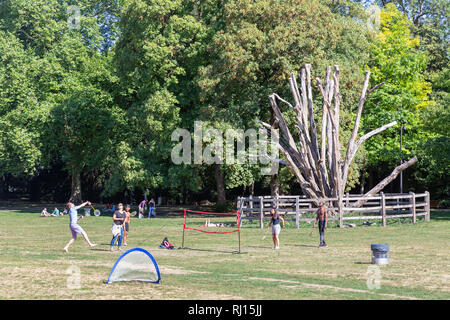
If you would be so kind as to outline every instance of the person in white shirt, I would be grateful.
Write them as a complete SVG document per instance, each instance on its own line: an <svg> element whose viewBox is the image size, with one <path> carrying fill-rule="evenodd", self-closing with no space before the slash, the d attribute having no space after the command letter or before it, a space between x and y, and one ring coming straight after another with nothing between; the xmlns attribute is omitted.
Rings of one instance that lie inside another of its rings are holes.
<svg viewBox="0 0 450 320"><path fill-rule="evenodd" d="M91 205L92 204L88 201L87 201L78 206L75 206L72 202L68 202L67 205L67 209L69 210L70 222L69 226L72 233L72 238L67 244L64 248L64 252L68 253L68 249L75 241L77 237L77 234L81 234L84 238L90 247L93 247L97 245L92 243L91 243L87 235L87 234L81 227L78 223L78 220L83 218L83 216L78 217L77 210L87 205Z"/></svg>

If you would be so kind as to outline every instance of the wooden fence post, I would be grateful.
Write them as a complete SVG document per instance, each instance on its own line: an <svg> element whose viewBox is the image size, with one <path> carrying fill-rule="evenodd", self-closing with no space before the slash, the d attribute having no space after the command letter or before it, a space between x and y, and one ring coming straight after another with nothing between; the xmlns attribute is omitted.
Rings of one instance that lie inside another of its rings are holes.
<svg viewBox="0 0 450 320"><path fill-rule="evenodd" d="M382 222L382 226L385 227L386 225L386 211L385 194L382 192L380 192L381 198L381 206Z"/></svg>
<svg viewBox="0 0 450 320"><path fill-rule="evenodd" d="M416 222L416 208L415 197L415 193L411 192L409 192L411 198L410 199L411 207L412 219L412 223L415 224Z"/></svg>
<svg viewBox="0 0 450 320"><path fill-rule="evenodd" d="M349 200L350 196L348 191L346 194L346 206L348 209L350 202L350 198Z"/></svg>
<svg viewBox="0 0 450 320"><path fill-rule="evenodd" d="M253 197L251 194L249 197L249 207L250 215L252 218L253 214Z"/></svg>
<svg viewBox="0 0 450 320"><path fill-rule="evenodd" d="M300 197L296 196L296 227L298 230L299 226L299 213L300 215L299 210L299 198Z"/></svg>
<svg viewBox="0 0 450 320"><path fill-rule="evenodd" d="M261 196L259 197L260 209L260 228L263 229L264 227L264 204L263 197Z"/></svg>
<svg viewBox="0 0 450 320"><path fill-rule="evenodd" d="M426 207L426 213L425 218L426 222L429 222L430 220L430 209L431 205L430 200L430 193L427 191L425 191L426 196L425 197L426 204L425 209Z"/></svg>
<svg viewBox="0 0 450 320"><path fill-rule="evenodd" d="M338 204L339 220L339 227L342 228L343 228L343 200L341 194L339 194L338 197Z"/></svg>

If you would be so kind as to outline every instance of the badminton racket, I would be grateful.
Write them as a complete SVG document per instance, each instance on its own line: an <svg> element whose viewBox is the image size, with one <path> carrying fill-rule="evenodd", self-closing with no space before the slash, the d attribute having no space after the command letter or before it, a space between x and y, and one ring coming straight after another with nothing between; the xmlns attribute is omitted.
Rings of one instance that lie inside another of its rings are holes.
<svg viewBox="0 0 450 320"><path fill-rule="evenodd" d="M93 210L93 214L96 216L100 216L100 214L101 214L99 210L96 210L92 205L90 206Z"/></svg>

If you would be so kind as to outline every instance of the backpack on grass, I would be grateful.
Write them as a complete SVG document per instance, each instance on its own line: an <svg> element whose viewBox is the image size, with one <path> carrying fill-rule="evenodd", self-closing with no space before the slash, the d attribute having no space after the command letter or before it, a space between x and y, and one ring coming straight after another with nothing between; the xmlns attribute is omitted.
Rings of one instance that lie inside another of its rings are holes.
<svg viewBox="0 0 450 320"><path fill-rule="evenodd" d="M165 237L162 242L160 246L158 247L161 249L175 249L173 245L169 242L167 237Z"/></svg>

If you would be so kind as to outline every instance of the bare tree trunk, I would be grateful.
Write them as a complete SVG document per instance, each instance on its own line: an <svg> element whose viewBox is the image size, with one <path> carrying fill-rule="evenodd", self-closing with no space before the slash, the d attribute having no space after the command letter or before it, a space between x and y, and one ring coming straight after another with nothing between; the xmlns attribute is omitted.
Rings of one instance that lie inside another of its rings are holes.
<svg viewBox="0 0 450 320"><path fill-rule="evenodd" d="M278 196L279 196L279 178L278 174L273 174L275 175L271 175L270 183L271 195L275 197Z"/></svg>
<svg viewBox="0 0 450 320"><path fill-rule="evenodd" d="M79 170L73 165L72 166L72 170L71 193L69 201L75 203L79 203L82 201L81 192L81 174Z"/></svg>
<svg viewBox="0 0 450 320"><path fill-rule="evenodd" d="M365 194L364 193L364 197L368 197L372 196L376 194L380 191L396 178L400 172L404 170L418 161L417 157L415 156L408 161L396 167L389 176L384 179L380 182L373 188ZM365 203L368 201L366 200L359 200L352 205L352 207L360 207Z"/></svg>
<svg viewBox="0 0 450 320"><path fill-rule="evenodd" d="M295 102L295 106L274 93L269 96L270 105L273 111L272 125L259 121L264 133L275 138L279 149L286 160L278 159L270 159L289 166L295 175L304 193L313 199L319 200L324 197L334 197L342 199L347 181L349 169L359 147L369 138L397 124L395 121L373 130L358 138L358 133L364 105L370 94L384 83L378 84L369 89L370 70L366 73L358 105L356 117L352 133L347 146L345 157L341 157L341 144L339 137L341 95L339 89L339 67L335 64L333 76L331 73L331 67L327 67L325 81L323 85L320 79L316 78L317 85L323 97L321 128L321 143L319 144L314 116L314 109L311 84L311 67L308 63L300 72L300 90L294 74L289 78L290 89ZM278 105L279 100L290 107L296 113L298 141L295 140ZM391 175L381 182L372 190L368 194L379 191L397 176L399 172L405 169L418 160L411 159L408 165L398 166ZM271 180L271 188L272 194L277 193L273 189L274 176ZM273 130L276 126L280 128L280 134ZM338 207L342 207L341 200Z"/></svg>
<svg viewBox="0 0 450 320"><path fill-rule="evenodd" d="M215 175L217 190L218 197L217 200L218 203L225 203L226 201L226 194L225 190L224 177L221 164L215 164Z"/></svg>

